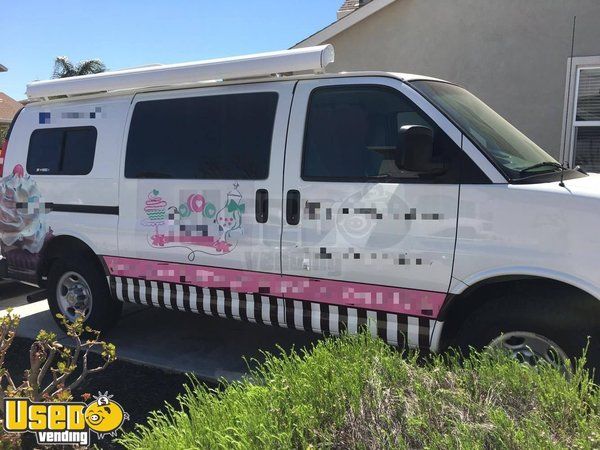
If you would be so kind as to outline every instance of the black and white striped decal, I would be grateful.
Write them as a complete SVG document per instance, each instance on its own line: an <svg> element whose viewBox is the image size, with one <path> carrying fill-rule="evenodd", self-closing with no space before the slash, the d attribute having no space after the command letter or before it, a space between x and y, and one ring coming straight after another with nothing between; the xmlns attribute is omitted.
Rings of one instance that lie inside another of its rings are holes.
<svg viewBox="0 0 600 450"><path fill-rule="evenodd" d="M426 348L430 346L432 332L436 321L431 319L336 305L281 298L260 293L239 293L226 288L204 288L190 285L123 277L107 276L113 297L121 301L209 315L326 334L336 335L345 330L352 334L357 333L362 327L367 326L373 335L377 335L392 345L402 345L406 336L409 346Z"/></svg>

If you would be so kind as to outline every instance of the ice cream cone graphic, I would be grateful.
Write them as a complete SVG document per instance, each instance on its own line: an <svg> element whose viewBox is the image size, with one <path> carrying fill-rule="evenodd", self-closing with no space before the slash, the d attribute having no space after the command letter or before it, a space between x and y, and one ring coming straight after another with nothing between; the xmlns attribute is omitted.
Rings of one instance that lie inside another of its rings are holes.
<svg viewBox="0 0 600 450"><path fill-rule="evenodd" d="M21 165L17 164L13 169L12 173L0 180L0 248L4 257L13 265L24 267L35 268L38 260L38 255L45 243L52 235L45 219L45 206L42 200L42 196L35 181L26 173Z"/></svg>

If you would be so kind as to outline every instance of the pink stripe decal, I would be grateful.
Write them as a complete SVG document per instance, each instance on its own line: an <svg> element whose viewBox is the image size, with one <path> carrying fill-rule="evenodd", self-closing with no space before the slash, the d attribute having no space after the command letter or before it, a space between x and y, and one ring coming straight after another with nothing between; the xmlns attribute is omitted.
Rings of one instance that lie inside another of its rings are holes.
<svg viewBox="0 0 600 450"><path fill-rule="evenodd" d="M445 293L331 280L273 274L233 269L219 268L168 262L164 262L109 256L103 256L110 275L193 285L206 288L230 288L233 292L248 293L259 293L287 298L390 312L409 315L436 318L446 297Z"/></svg>

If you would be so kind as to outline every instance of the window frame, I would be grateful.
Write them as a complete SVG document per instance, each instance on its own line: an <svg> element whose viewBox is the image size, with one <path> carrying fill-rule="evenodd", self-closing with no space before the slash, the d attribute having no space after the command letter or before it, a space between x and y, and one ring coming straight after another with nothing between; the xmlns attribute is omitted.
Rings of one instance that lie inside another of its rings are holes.
<svg viewBox="0 0 600 450"><path fill-rule="evenodd" d="M388 92L401 97L429 122L434 124L436 131L444 133L448 139L454 143L458 150L464 152L464 150L452 140L439 124L431 117L411 99L405 94L397 89L383 84L369 83L358 83L354 84L336 84L319 86L311 90L309 96L305 116L305 121L303 133L302 150L300 173L300 180L311 182L364 183L384 183L407 184L445 184L456 185L461 184L461 179L451 182L439 182L435 179L405 178L392 177L383 179L376 176L370 177L336 177L306 176L304 173L306 162L306 156L308 129L310 121L309 119L314 98L314 94L319 91L345 90L359 88L368 88ZM470 159L468 155L463 155Z"/></svg>
<svg viewBox="0 0 600 450"><path fill-rule="evenodd" d="M92 171L94 167L96 150L98 141L98 131L96 127L92 125L83 125L79 126L59 127L41 128L37 128L32 131L29 136L26 164L27 174L38 176L84 176L89 175ZM34 135L39 132L52 132L61 131L62 135L60 155L60 166L61 171L57 172L39 172L30 170L30 160L32 139ZM62 166L64 162L64 153L66 141L66 136L67 132L73 130L82 130L93 131L93 148L91 161L92 163L87 172L73 174L62 172Z"/></svg>
<svg viewBox="0 0 600 450"><path fill-rule="evenodd" d="M278 90L272 89L267 89L263 90L236 91L200 92L186 93L179 91L174 96L172 91L158 92L152 92L149 94L162 94L147 98L143 97L132 103L131 112L127 122L126 131L126 140L124 144L123 157L122 175L124 179L133 181L144 180L157 180L208 181L216 181L239 180L253 182L269 180L270 176L273 142L276 131L276 124L280 106L281 94ZM210 178L154 177L133 177L127 175L127 163L128 151L130 143L132 124L136 108L141 103L165 101L173 101L200 98L199 99L218 97L249 95L265 95L263 94L275 95L275 105L273 113L272 128L270 136L266 170L266 174L264 178ZM212 88L200 88L203 89L214 89Z"/></svg>
<svg viewBox="0 0 600 450"><path fill-rule="evenodd" d="M563 127L561 137L560 161L567 161L570 167L574 167L576 159L575 149L576 143L575 141L578 128L587 127L600 127L600 121L580 121L576 120L580 81L580 75L583 70L596 69L600 69L600 55L596 56L576 57L567 59L567 70L565 86L565 94L563 112Z"/></svg>

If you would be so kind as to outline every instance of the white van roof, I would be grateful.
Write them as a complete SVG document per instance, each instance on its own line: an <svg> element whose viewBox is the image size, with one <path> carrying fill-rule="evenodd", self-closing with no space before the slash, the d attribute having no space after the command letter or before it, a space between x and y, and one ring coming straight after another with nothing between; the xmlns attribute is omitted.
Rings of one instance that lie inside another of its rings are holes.
<svg viewBox="0 0 600 450"><path fill-rule="evenodd" d="M54 96L75 95L90 93L176 85L215 80L241 79L265 76L274 74L312 72L321 71L334 60L334 50L331 44L292 50L280 51L184 63L153 66L105 72L97 74L33 82L27 85L26 93L28 98L46 98Z"/></svg>
<svg viewBox="0 0 600 450"><path fill-rule="evenodd" d="M211 82L270 79L282 79L312 77L322 74L326 66L334 61L334 47L328 44L319 46L217 59L165 65L159 64L89 75L32 82L27 85L27 97L31 100L45 100L55 97L64 97L118 93L133 91L179 87ZM422 76L384 72L351 72L352 75L390 75L407 81L418 79L429 79ZM350 72L336 74L327 74L327 76L348 76Z"/></svg>

